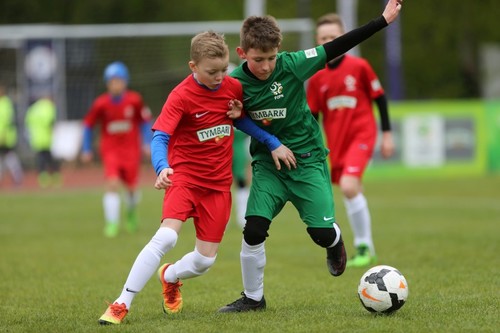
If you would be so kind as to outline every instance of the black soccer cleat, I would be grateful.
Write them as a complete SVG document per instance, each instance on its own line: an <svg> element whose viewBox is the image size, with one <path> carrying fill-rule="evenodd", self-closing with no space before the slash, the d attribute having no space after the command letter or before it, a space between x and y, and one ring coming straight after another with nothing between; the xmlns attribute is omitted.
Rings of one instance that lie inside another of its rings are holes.
<svg viewBox="0 0 500 333"><path fill-rule="evenodd" d="M264 295L260 301L256 301L246 297L245 292L241 292L242 297L231 303L223 307L218 310L219 313L245 312L252 311L257 311L266 309L266 303Z"/></svg>
<svg viewBox="0 0 500 333"><path fill-rule="evenodd" d="M326 248L327 256L327 266L329 271L331 275L335 276L339 276L345 271L347 259L346 251L344 245L341 235L339 241L334 247Z"/></svg>

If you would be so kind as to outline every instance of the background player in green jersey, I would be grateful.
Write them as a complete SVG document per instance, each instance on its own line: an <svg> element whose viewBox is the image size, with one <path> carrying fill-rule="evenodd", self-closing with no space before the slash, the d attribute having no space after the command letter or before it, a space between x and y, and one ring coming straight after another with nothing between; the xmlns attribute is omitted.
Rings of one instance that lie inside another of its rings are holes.
<svg viewBox="0 0 500 333"><path fill-rule="evenodd" d="M307 226L307 232L316 244L326 249L328 271L335 276L342 275L346 265L346 254L339 227L336 223L332 190L326 159L328 151L324 146L319 126L307 106L304 82L319 70L324 68L327 62L339 56L397 19L403 0L389 0L382 15L367 24L323 45L308 50L278 53L282 38L280 30L274 18L251 16L244 21L240 33L240 45L237 49L238 55L246 61L230 74L242 83L244 110L258 126L279 137L282 143L293 151L297 160L296 168L275 170L271 156L264 146L252 139L250 150L252 157L252 181L246 214L246 221L240 256L244 291L241 298L221 308L218 312L240 312L264 309L266 305L263 288L264 268L266 263L265 242L272 219L277 216L288 200L296 207L302 220Z"/></svg>
<svg viewBox="0 0 500 333"><path fill-rule="evenodd" d="M2 179L4 166L10 173L13 181L15 185L21 185L24 173L17 154L15 151L15 147L17 143L17 131L15 117L16 119L15 108L13 103L7 92L7 88L4 83L0 82L0 183Z"/></svg>
<svg viewBox="0 0 500 333"><path fill-rule="evenodd" d="M37 155L38 182L41 187L47 187L51 185L60 185L60 167L59 162L52 155L51 149L53 138L53 131L56 120L57 113L56 106L51 96L47 95L41 97L28 108L25 118L25 122L29 137L29 141L32 149Z"/></svg>

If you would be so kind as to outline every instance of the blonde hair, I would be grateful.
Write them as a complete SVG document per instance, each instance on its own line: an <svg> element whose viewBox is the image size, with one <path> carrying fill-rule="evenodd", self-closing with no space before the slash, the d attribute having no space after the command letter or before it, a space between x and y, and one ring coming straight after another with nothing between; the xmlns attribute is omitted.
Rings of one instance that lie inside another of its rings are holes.
<svg viewBox="0 0 500 333"><path fill-rule="evenodd" d="M316 23L316 27L318 27L325 24L337 24L341 29L343 32L345 29L344 24L342 19L338 14L334 13L329 13L324 15L319 18L318 19Z"/></svg>
<svg viewBox="0 0 500 333"><path fill-rule="evenodd" d="M208 58L212 59L217 58L225 58L229 54L229 50L227 45L223 34L220 34L210 30L205 32L200 33L193 37L191 41L191 46L190 57L193 62L197 63L203 59Z"/></svg>
<svg viewBox="0 0 500 333"><path fill-rule="evenodd" d="M260 50L266 52L280 47L282 39L282 34L275 18L269 15L265 16L250 16L244 21L240 33L240 46L244 51L248 51L251 48Z"/></svg>

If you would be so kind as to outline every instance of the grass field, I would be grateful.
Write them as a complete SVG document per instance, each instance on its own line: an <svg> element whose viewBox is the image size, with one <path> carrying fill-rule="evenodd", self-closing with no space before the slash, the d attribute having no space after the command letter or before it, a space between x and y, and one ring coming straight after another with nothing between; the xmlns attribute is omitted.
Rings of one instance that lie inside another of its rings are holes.
<svg viewBox="0 0 500 333"><path fill-rule="evenodd" d="M0 192L0 332L323 332L500 332L500 175L482 178L464 179L370 182L365 185L371 208L379 263L397 267L407 278L410 293L408 301L403 308L392 316L375 316L364 310L357 298L357 282L366 269L348 269L341 277L333 278L327 273L324 251L312 243L292 206L287 206L273 223L267 243L267 262L265 280L265 291L268 307L266 312L238 314L216 314L218 308L236 299L242 290L239 264L240 232L234 220L230 223L215 266L204 277L183 281L184 312L174 317L166 317L161 310L161 294L159 282L154 277L136 298L125 323L115 327L101 327L96 322L109 303L117 297L136 256L157 229L162 197L161 193L150 189L144 189L140 213L143 222L140 231L134 235L121 234L115 239L108 240L102 236L101 189L37 191L33 192ZM193 225L189 222L184 228L176 247L163 260L172 262L194 247ZM351 235L341 200L336 199L337 214L347 245L347 250L352 252Z"/></svg>

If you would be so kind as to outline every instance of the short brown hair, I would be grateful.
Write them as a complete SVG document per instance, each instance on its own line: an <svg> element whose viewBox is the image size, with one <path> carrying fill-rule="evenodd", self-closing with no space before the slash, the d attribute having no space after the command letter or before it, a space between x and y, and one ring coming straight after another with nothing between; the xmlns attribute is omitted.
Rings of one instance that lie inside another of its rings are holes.
<svg viewBox="0 0 500 333"><path fill-rule="evenodd" d="M334 13L329 13L324 15L319 18L318 19L316 23L316 27L318 27L325 24L336 24L340 26L342 30L345 30L344 24L342 19L338 14Z"/></svg>
<svg viewBox="0 0 500 333"><path fill-rule="evenodd" d="M250 16L244 21L240 31L240 46L244 51L248 51L251 48L258 49L266 52L275 48L279 48L282 40L282 34L275 18L269 15L265 16Z"/></svg>
<svg viewBox="0 0 500 333"><path fill-rule="evenodd" d="M225 41L224 35L210 30L205 32L200 33L193 37L191 41L191 49L190 54L191 60L197 63L205 58L224 58L229 54L229 50L227 45Z"/></svg>

